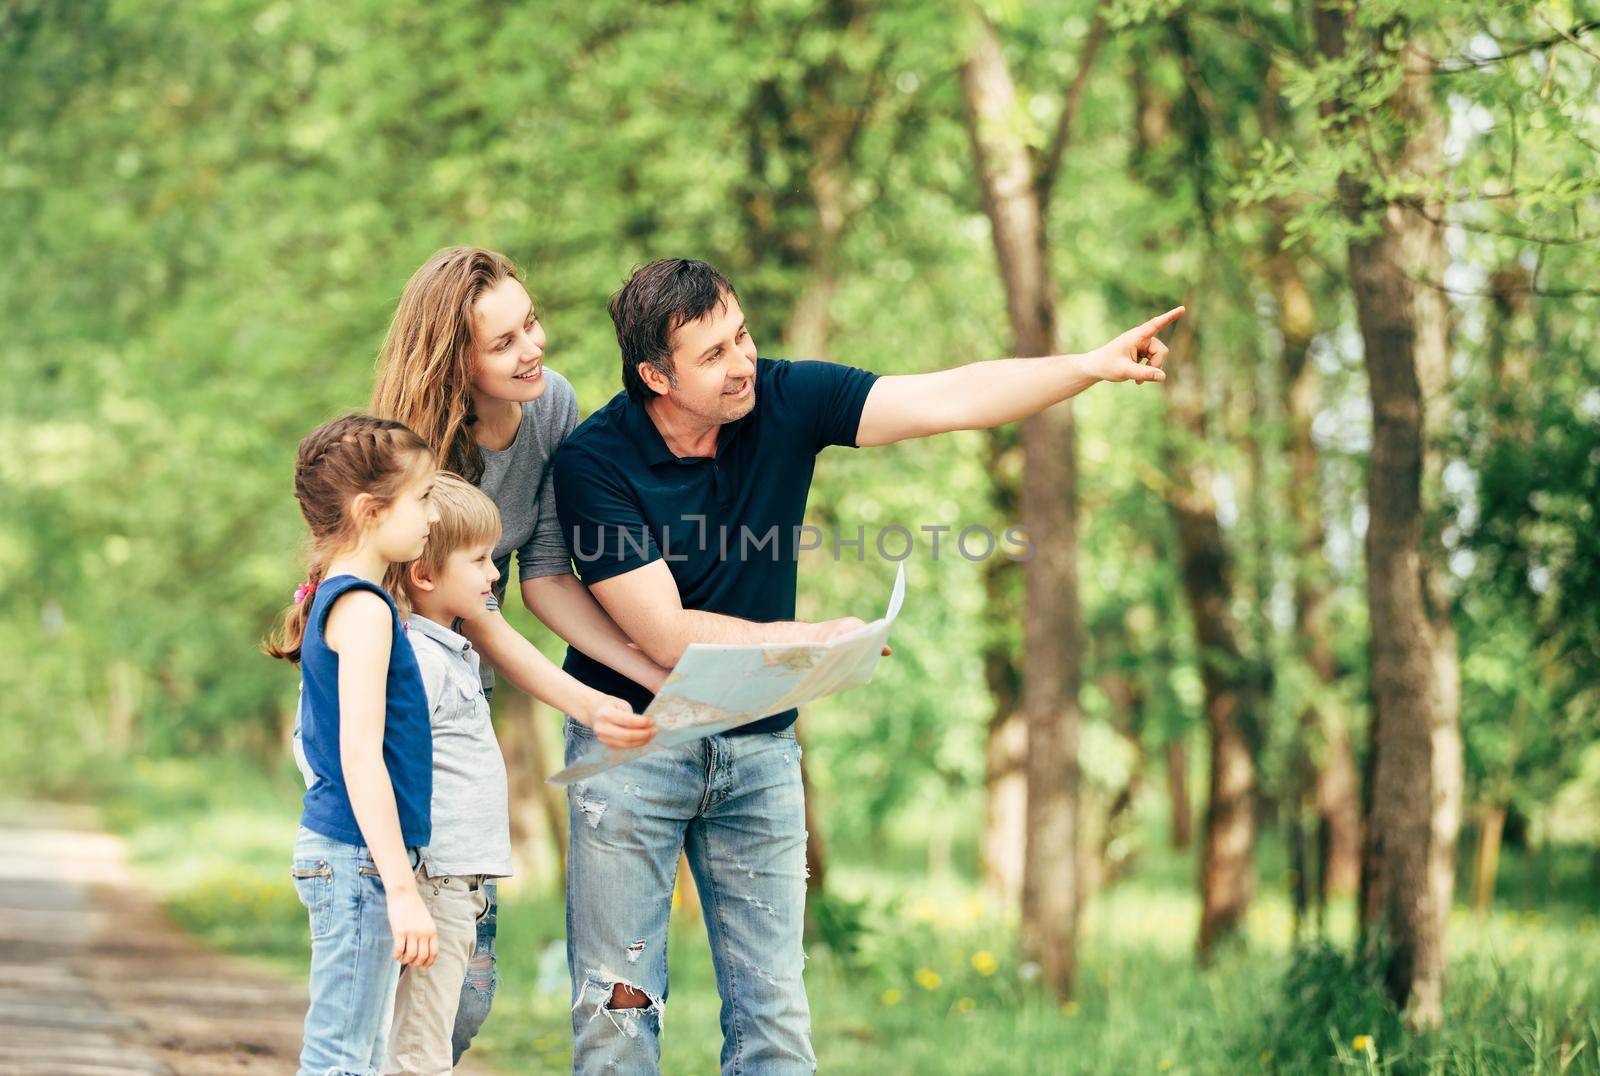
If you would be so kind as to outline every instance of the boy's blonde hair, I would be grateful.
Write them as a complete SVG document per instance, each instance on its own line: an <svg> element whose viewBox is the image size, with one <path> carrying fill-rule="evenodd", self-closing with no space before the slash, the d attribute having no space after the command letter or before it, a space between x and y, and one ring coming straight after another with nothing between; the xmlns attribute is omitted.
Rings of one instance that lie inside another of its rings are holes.
<svg viewBox="0 0 1600 1076"><path fill-rule="evenodd" d="M422 553L415 562L425 568L429 576L436 579L450 555L467 546L497 543L502 533L502 522L498 509L490 497L458 475L440 471L434 482L430 499L437 512L438 520L432 527Z"/></svg>

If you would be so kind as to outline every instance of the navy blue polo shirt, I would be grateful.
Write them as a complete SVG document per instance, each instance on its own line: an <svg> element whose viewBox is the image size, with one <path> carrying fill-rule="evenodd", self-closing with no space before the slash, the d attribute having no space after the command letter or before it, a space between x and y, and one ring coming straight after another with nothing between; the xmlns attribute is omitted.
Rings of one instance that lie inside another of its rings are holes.
<svg viewBox="0 0 1600 1076"><path fill-rule="evenodd" d="M559 448L553 469L558 517L580 578L587 586L664 559L676 581L683 607L761 622L795 619L797 550L816 454L829 444L854 447L865 400L878 375L831 362L758 359L752 411L720 428L715 457L676 457L641 404L622 392L580 425ZM570 646L563 668L581 682L645 710L654 693ZM737 729L736 733L773 732L791 726L798 714L791 710Z"/></svg>

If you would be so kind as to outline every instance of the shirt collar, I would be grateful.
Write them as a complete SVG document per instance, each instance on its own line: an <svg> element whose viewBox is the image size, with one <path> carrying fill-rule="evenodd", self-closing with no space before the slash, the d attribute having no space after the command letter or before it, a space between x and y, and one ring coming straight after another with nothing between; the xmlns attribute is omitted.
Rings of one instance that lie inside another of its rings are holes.
<svg viewBox="0 0 1600 1076"><path fill-rule="evenodd" d="M639 449L644 462L651 467L666 463L692 463L708 458L699 456L679 457L669 447L642 402L630 396L625 396L623 407L624 428ZM720 457L754 413L753 409L744 416L725 425L718 433L716 455ZM760 407L759 395L755 406Z"/></svg>
<svg viewBox="0 0 1600 1076"><path fill-rule="evenodd" d="M472 649L470 641L460 634L421 615L413 612L408 620L409 626L417 632L433 640L452 652L465 656Z"/></svg>

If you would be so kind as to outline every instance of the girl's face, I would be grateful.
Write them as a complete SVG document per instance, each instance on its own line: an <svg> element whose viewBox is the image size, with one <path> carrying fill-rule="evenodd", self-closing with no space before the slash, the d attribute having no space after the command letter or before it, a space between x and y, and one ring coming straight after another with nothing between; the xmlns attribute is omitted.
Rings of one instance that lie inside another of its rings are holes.
<svg viewBox="0 0 1600 1076"><path fill-rule="evenodd" d="M542 363L547 337L533 310L532 301L523 285L515 279L507 277L479 297L472 310L474 349L472 388L480 396L520 403L537 399L545 390Z"/></svg>
<svg viewBox="0 0 1600 1076"><path fill-rule="evenodd" d="M438 513L430 498L436 470L431 459L422 459L414 469L411 477L392 502L374 514L371 535L374 546L386 563L406 563L421 555L432 525L438 520Z"/></svg>

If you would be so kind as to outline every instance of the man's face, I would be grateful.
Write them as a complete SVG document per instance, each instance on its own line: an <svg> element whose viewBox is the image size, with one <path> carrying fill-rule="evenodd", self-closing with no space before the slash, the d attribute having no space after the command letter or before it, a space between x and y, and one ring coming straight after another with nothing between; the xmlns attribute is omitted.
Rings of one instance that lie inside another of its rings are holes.
<svg viewBox="0 0 1600 1076"><path fill-rule="evenodd" d="M720 307L715 307L698 320L680 325L672 335L672 362L676 383L665 394L684 410L712 424L726 424L747 415L753 408L757 352L737 299L729 295Z"/></svg>

